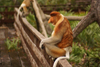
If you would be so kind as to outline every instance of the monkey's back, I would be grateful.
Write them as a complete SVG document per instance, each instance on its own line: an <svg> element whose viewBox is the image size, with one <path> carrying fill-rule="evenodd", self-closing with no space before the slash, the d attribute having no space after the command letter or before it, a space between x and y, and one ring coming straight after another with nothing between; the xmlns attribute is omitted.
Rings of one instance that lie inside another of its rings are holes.
<svg viewBox="0 0 100 67"><path fill-rule="evenodd" d="M66 30L62 38L61 42L60 42L56 45L61 48L65 48L69 46L72 46L73 38L73 36L72 29L71 29L69 21L68 21L65 17L63 23L65 24L61 26L65 27L63 26L65 26Z"/></svg>

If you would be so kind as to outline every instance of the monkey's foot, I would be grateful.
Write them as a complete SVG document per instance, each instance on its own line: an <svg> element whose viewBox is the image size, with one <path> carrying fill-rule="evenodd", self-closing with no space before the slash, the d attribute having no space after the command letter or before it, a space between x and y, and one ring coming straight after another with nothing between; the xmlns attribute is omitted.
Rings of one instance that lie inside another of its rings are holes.
<svg viewBox="0 0 100 67"><path fill-rule="evenodd" d="M66 58L69 59L70 58L69 53L69 51L67 51L66 54Z"/></svg>

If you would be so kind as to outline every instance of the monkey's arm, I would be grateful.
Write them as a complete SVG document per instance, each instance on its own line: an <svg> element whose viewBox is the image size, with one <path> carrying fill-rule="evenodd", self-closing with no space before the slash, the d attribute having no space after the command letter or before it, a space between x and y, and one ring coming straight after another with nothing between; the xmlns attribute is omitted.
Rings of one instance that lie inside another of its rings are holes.
<svg viewBox="0 0 100 67"><path fill-rule="evenodd" d="M40 49L44 43L45 44L55 45L61 41L64 33L65 32L60 29L59 32L54 35L51 36L51 37L44 39L40 42L40 47L39 45ZM63 28L63 30L64 30L64 29Z"/></svg>
<svg viewBox="0 0 100 67"><path fill-rule="evenodd" d="M61 41L62 38L60 37L53 36L55 37L50 37L42 40L41 42L43 42L45 44L55 44Z"/></svg>
<svg viewBox="0 0 100 67"><path fill-rule="evenodd" d="M42 40L41 42L45 44L50 44L54 45L61 41L64 33L65 33L66 28L62 26L60 29L56 30L54 30L51 36L52 37L47 38Z"/></svg>
<svg viewBox="0 0 100 67"><path fill-rule="evenodd" d="M41 48L43 44L49 44L54 45L61 41L61 38L57 37L51 37L44 39L40 42L40 46L39 47Z"/></svg>

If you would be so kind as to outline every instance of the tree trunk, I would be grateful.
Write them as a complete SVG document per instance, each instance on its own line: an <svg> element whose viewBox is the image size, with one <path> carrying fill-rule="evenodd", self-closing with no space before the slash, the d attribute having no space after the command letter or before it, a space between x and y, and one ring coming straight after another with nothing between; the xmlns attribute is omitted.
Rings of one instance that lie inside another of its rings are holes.
<svg viewBox="0 0 100 67"><path fill-rule="evenodd" d="M49 35L51 34L52 30L47 22L48 22L48 20L43 12L38 4L36 0L34 0L33 5L33 7L35 11L36 13L37 11L40 15L36 16L38 17L36 18L41 17L41 19L43 22L44 26L46 30ZM38 12L36 9L37 7L38 10ZM36 7L34 7L36 5L38 6ZM38 21L39 21L39 20L38 19Z"/></svg>
<svg viewBox="0 0 100 67"><path fill-rule="evenodd" d="M97 21L97 22L100 28L100 0L98 1L97 12L97 18L98 16Z"/></svg>
<svg viewBox="0 0 100 67"><path fill-rule="evenodd" d="M89 25L95 21L97 21L97 22L99 25L100 27L100 0L92 0L90 11L88 12L87 16L84 17L73 30L73 36L74 38L79 34Z"/></svg>
<svg viewBox="0 0 100 67"><path fill-rule="evenodd" d="M38 9L36 0L34 0L33 3L33 7L37 18L39 22L40 26L42 30L42 34L43 33L45 37L48 37L43 23L42 18L40 14L39 9Z"/></svg>
<svg viewBox="0 0 100 67"><path fill-rule="evenodd" d="M44 23L44 25L48 34L51 35L52 31L52 29L51 29L49 24L48 23L48 19L47 18L40 7L41 6L38 6L40 11L41 16Z"/></svg>

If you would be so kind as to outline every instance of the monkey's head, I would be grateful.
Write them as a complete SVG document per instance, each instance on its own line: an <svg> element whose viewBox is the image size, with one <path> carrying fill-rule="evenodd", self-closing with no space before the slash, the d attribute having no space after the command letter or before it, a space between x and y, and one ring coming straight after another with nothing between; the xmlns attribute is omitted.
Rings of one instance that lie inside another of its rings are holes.
<svg viewBox="0 0 100 67"><path fill-rule="evenodd" d="M55 11L54 11L50 13L50 17L51 16L48 22L48 23L52 23L54 26L56 24L59 19L60 19L61 15L59 12Z"/></svg>

